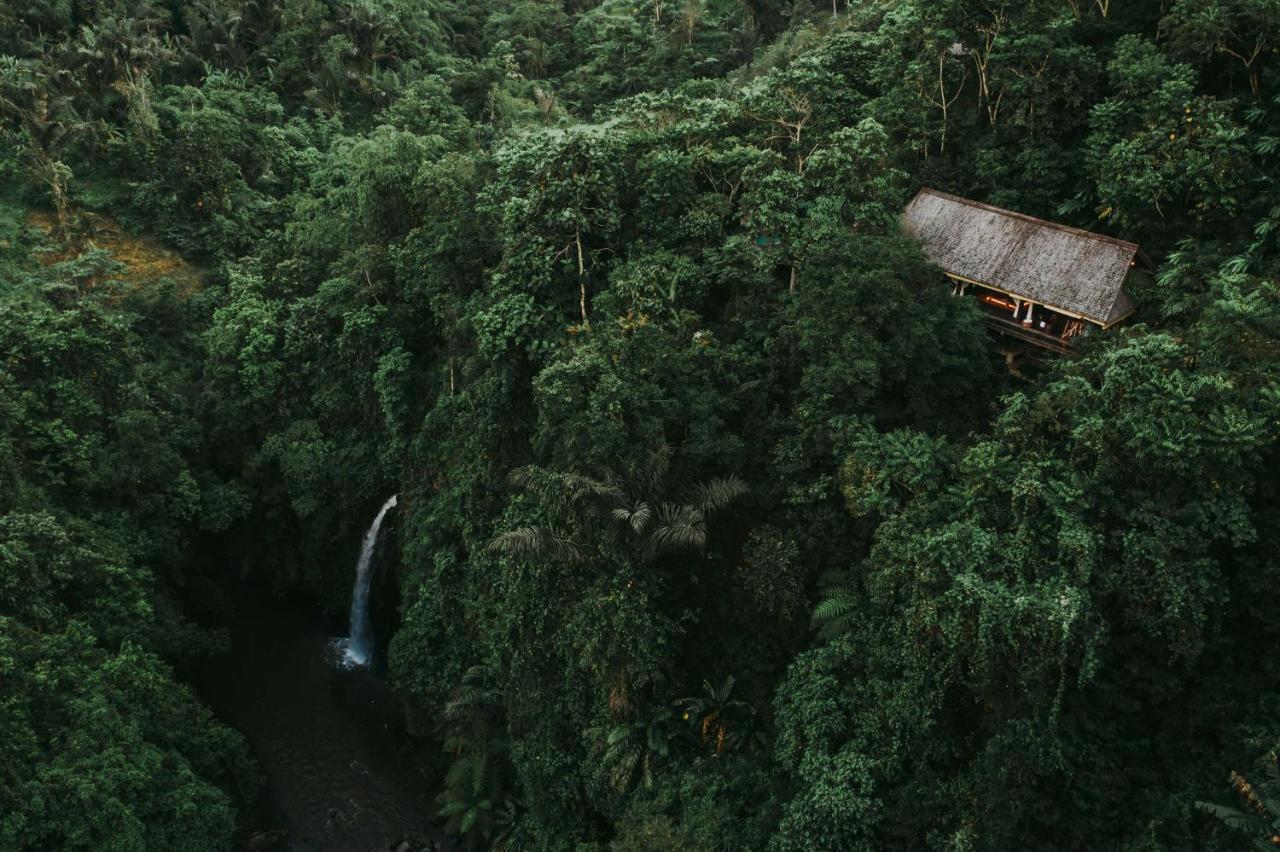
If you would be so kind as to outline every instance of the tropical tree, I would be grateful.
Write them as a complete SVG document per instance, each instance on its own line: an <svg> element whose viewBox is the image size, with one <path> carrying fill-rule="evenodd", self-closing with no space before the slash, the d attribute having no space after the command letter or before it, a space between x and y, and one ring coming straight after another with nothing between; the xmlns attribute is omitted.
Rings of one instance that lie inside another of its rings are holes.
<svg viewBox="0 0 1280 852"><path fill-rule="evenodd" d="M596 733L604 735L596 747L604 749L600 757L611 787L618 793L626 793L638 784L648 791L654 788L657 772L672 755L672 741L680 734L674 715L668 708L656 707L647 712L639 711L630 718L617 721Z"/></svg>
<svg viewBox="0 0 1280 852"><path fill-rule="evenodd" d="M714 755L718 757L729 751L756 745L758 733L753 726L754 710L748 702L733 697L736 680L732 675L727 675L717 685L708 680L703 680L702 694L677 700L677 705L683 707L682 718L693 727L701 743L711 748Z"/></svg>
<svg viewBox="0 0 1280 852"><path fill-rule="evenodd" d="M61 90L46 66L34 60L21 60L11 56L0 56L0 137L20 148L26 169L37 185L44 186L53 205L58 236L65 238L70 236L72 225L72 205L69 186L74 171L66 161L73 146L91 133L92 125L83 118L71 95Z"/></svg>
<svg viewBox="0 0 1280 852"><path fill-rule="evenodd" d="M621 226L619 187L622 152L615 136L585 128L566 132L558 129L516 138L496 152L498 174L493 197L500 216L504 255L501 273L504 279L514 276L541 291L545 290L558 303L573 304L583 327L589 323L590 292L600 264L611 252L608 248ZM561 296L574 293L571 302Z"/></svg>
<svg viewBox="0 0 1280 852"><path fill-rule="evenodd" d="M1243 189L1251 173L1245 131L1230 109L1230 105L1196 92L1197 76L1191 65L1172 61L1147 40L1134 36L1121 39L1107 68L1114 94L1091 109L1090 132L1084 147L1087 169L1095 185L1093 202L1097 217L1131 233L1144 220L1148 231L1162 237L1169 233L1185 236L1187 229L1230 220L1238 211ZM1152 227L1156 223L1165 225L1165 230Z"/></svg>
<svg viewBox="0 0 1280 852"><path fill-rule="evenodd" d="M1198 2L1191 0L1178 0L1169 7L1168 13L1161 21L1161 30L1169 36L1174 48L1195 57L1221 56L1228 59L1235 69L1243 70L1250 90L1256 96L1261 90L1264 59L1274 52L1276 42L1280 35L1280 5L1272 0L1210 0Z"/></svg>
<svg viewBox="0 0 1280 852"><path fill-rule="evenodd" d="M485 666L472 666L465 674L461 683L441 713L448 729L443 742L445 750L453 755L453 760L445 776L445 789L438 797L438 815L446 820L447 832L464 837L468 848L491 847L491 841L507 810L513 806L507 795L507 744L502 727L502 703L500 694L491 687L492 672Z"/></svg>
<svg viewBox="0 0 1280 852"><path fill-rule="evenodd" d="M707 544L707 518L747 494L747 485L735 476L715 478L700 482L675 497L669 492L669 473L674 450L665 444L650 453L646 459L618 471L609 470L595 476L550 471L531 465L512 472L511 484L535 496L544 505L582 512L588 530L604 533L606 539L624 548L637 562L650 562L675 551L703 549ZM491 541L490 548L516 557L546 557L558 562L581 563L592 559L593 546L573 532L559 528L524 526L502 533Z"/></svg>
<svg viewBox="0 0 1280 852"><path fill-rule="evenodd" d="M1280 755L1274 752L1266 758L1263 779L1252 783L1235 771L1230 772L1230 785L1240 802L1238 808L1205 801L1196 802L1197 808L1217 818L1237 832L1248 835L1252 838L1254 848L1260 850L1273 850L1280 845Z"/></svg>

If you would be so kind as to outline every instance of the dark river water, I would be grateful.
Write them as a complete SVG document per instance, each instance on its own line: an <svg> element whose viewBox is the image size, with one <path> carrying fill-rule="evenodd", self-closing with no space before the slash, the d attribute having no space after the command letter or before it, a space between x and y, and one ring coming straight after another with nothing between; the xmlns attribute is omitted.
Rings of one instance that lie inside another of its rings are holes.
<svg viewBox="0 0 1280 852"><path fill-rule="evenodd" d="M430 827L435 805L420 763L401 727L397 703L382 678L366 670L344 671L330 663L330 635L319 620L298 609L278 607L245 610L232 628L230 652L211 659L199 676L201 690L218 713L247 737L267 783L255 810L247 844L265 849L348 852L434 849L438 834Z"/></svg>

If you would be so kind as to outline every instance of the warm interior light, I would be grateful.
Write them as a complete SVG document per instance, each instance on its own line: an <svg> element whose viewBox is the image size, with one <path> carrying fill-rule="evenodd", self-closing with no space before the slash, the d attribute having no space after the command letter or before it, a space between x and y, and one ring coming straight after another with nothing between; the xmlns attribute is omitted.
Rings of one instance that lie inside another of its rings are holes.
<svg viewBox="0 0 1280 852"><path fill-rule="evenodd" d="M1012 310L1016 309L1014 303L1008 301L991 295L985 295L980 298L984 303Z"/></svg>

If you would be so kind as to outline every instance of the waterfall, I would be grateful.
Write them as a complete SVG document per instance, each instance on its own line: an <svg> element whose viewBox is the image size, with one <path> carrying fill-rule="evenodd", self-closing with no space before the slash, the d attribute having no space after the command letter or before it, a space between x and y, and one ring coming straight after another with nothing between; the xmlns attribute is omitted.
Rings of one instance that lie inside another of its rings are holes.
<svg viewBox="0 0 1280 852"><path fill-rule="evenodd" d="M374 651L374 643L369 600L372 576L372 560L380 528L388 510L397 505L397 495L392 495L382 506L364 537L357 564L350 613L349 637L345 640L339 640L338 646L342 649L342 663L348 667L363 667L369 665Z"/></svg>

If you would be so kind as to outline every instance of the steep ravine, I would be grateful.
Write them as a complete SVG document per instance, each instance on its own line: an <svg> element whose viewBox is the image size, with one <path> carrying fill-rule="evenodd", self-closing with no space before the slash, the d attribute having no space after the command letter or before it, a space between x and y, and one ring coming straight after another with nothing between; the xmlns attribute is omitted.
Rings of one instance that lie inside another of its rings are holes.
<svg viewBox="0 0 1280 852"><path fill-rule="evenodd" d="M198 675L201 691L217 712L246 736L267 782L247 827L249 848L347 852L436 848L437 833L430 824L433 807L428 780L403 728L397 702L377 669L345 669L333 663L333 628L319 614L296 604L241 600L240 613L231 628L230 651L212 658Z"/></svg>

